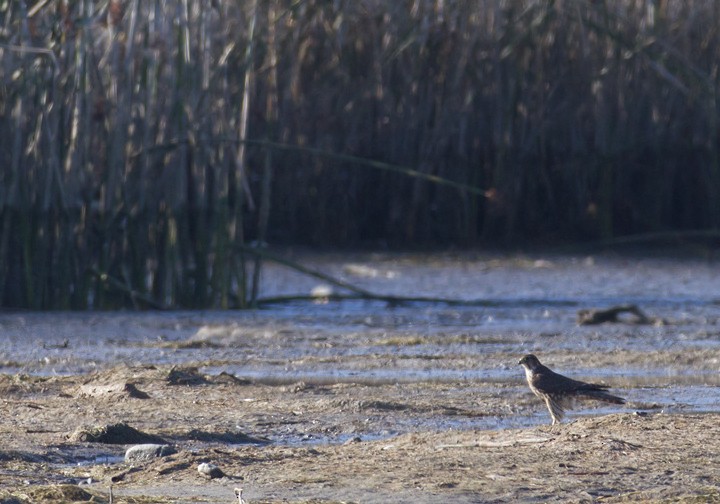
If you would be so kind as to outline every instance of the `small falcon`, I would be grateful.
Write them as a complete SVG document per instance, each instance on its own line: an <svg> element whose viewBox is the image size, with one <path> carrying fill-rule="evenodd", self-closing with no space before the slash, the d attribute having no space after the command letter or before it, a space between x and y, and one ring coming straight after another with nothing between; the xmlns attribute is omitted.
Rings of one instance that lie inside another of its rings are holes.
<svg viewBox="0 0 720 504"><path fill-rule="evenodd" d="M540 363L536 356L529 354L521 358L518 363L524 367L527 380L531 391L545 402L552 418L552 425L560 423L564 415L564 409L572 399L577 398L598 400L616 404L624 404L626 399L606 393L608 386L583 382L569 378L554 372Z"/></svg>

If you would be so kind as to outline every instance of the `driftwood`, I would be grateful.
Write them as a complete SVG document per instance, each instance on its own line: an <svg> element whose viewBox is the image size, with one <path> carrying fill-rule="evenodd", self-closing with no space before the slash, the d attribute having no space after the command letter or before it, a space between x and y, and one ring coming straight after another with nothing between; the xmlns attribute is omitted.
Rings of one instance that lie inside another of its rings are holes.
<svg viewBox="0 0 720 504"><path fill-rule="evenodd" d="M606 323L624 323L641 325L652 324L658 325L665 323L663 319L655 317L649 317L635 305L632 304L628 305L618 305L603 309L582 309L577 312L577 323L580 325L594 325ZM626 313L631 315L630 320L621 320L620 315Z"/></svg>

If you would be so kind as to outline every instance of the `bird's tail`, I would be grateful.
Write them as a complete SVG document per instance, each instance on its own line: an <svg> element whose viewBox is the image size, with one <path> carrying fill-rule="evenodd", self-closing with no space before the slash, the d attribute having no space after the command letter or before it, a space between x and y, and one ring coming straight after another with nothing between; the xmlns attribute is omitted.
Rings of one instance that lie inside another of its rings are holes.
<svg viewBox="0 0 720 504"><path fill-rule="evenodd" d="M608 402L618 404L625 404L626 400L618 396L613 395L603 390L595 389L590 389L588 390L582 390L581 392L583 396L594 399Z"/></svg>

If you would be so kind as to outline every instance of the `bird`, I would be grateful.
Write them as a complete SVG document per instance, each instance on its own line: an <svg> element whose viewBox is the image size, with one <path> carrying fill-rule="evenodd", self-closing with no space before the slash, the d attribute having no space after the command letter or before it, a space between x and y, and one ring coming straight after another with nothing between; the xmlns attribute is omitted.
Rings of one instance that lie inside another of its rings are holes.
<svg viewBox="0 0 720 504"><path fill-rule="evenodd" d="M523 366L529 387L534 394L544 400L552 419L552 425L560 423L565 413L564 409L572 399L576 398L597 400L617 404L625 404L625 399L611 394L607 392L609 387L605 385L589 383L572 379L557 373L540 363L539 359L535 355L529 354L522 357L517 363Z"/></svg>

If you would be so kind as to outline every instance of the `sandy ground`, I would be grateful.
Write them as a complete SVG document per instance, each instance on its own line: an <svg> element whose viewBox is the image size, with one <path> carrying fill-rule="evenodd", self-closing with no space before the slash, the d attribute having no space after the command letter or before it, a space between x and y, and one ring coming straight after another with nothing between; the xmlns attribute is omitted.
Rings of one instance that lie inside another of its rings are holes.
<svg viewBox="0 0 720 504"><path fill-rule="evenodd" d="M249 503L382 503L602 501L695 502L720 501L720 419L718 414L668 414L631 404L620 414L575 416L560 426L551 427L543 407L528 391L518 392L518 384L489 383L331 384L264 384L235 379L230 375L206 376L187 369L146 367L140 368L121 367L81 376L43 378L18 375L2 375L3 421L0 433L0 503L109 501L111 484L115 502L237 503L232 491L241 486ZM120 422L161 438L178 449L178 453L142 463L127 464L119 460L130 444L110 444L82 441L78 427L111 425ZM462 428L480 417L527 410L537 411L537 426L522 429L480 430ZM458 428L394 434L414 425L427 425L431 417ZM203 462L215 463L226 476L210 480L196 470Z"/></svg>

